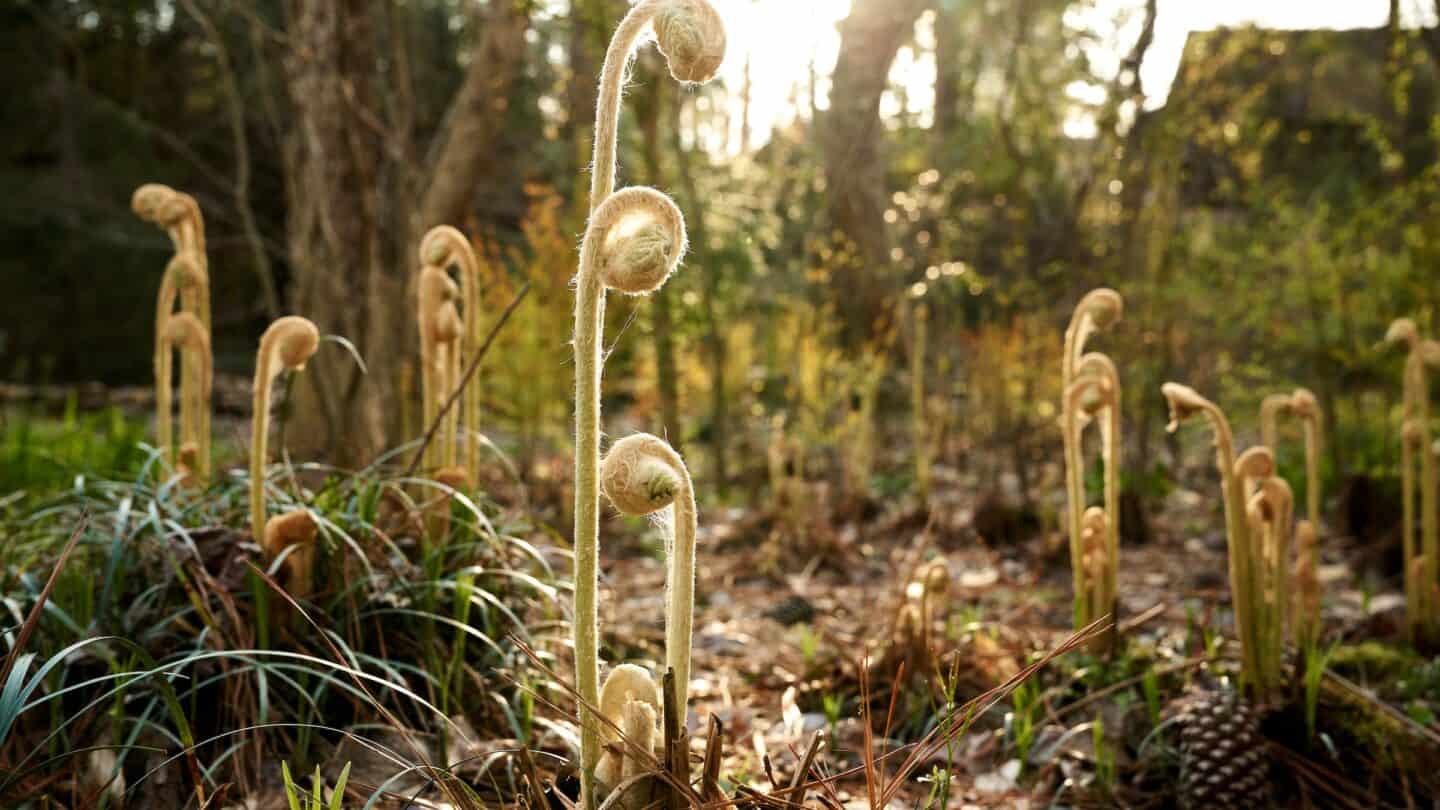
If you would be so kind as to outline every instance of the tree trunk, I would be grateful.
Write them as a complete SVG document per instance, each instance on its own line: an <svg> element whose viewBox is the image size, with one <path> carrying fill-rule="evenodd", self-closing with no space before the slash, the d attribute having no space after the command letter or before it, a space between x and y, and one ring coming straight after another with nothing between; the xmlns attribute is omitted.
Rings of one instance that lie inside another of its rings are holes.
<svg viewBox="0 0 1440 810"><path fill-rule="evenodd" d="M663 434L672 447L683 454L683 428L680 420L677 372L675 356L673 317L671 307L674 285L665 285L651 295L655 346L656 376ZM647 92L632 99L642 139L642 150L646 181L655 188L666 187L660 152L661 144L660 125L663 107L667 101L669 82L654 81L647 84ZM646 75L658 75L663 68L657 64Z"/></svg>
<svg viewBox="0 0 1440 810"><path fill-rule="evenodd" d="M323 333L345 334L359 346L377 372L387 368L378 353L370 353L373 333L395 335L385 328L391 321L393 289L404 285L379 242L384 228L378 217L377 175L384 160L382 138L362 117L361 110L377 110L375 31L368 0L292 0L289 8L291 49L284 67L293 110L293 130L287 146L288 236L290 261L294 270L293 309L314 321ZM321 352L299 390L298 418L307 427L290 432L305 452L316 452L319 440L342 462L359 461L385 442L384 422L377 409L355 396L378 388L384 377L371 378L365 386L354 363L334 352Z"/></svg>
<svg viewBox="0 0 1440 810"><path fill-rule="evenodd" d="M285 75L294 125L285 150L289 254L294 273L291 309L314 320L323 332L343 335L357 346L369 369L365 375L343 351L321 351L298 391L297 452L325 452L338 463L363 463L402 437L397 395L402 368L415 351L412 290L418 242L428 228L441 222L462 225L485 176L494 170L505 110L523 64L529 4L520 0L496 0L489 5L482 39L429 152L433 157L426 169L412 150L407 115L400 110L389 123L381 118L387 96L375 65L380 64L375 7L369 0L289 0Z"/></svg>
<svg viewBox="0 0 1440 810"><path fill-rule="evenodd" d="M911 38L914 24L930 0L856 0L848 17L840 24L841 46L833 74L829 108L820 127L829 197L829 220L840 241L840 254L847 257L837 269L835 293L844 322L843 337L862 340L882 332L892 302L896 275L883 271L890 263L891 245L883 215L887 200L886 163L883 146L884 129L879 116L880 100L887 86L890 68L900 46Z"/></svg>
<svg viewBox="0 0 1440 810"><path fill-rule="evenodd" d="M688 204L686 213L693 254L691 265L703 269L700 301L711 380L710 431L714 486L723 493L728 483L728 466L727 449L729 420L729 402L725 376L728 360L728 343L717 310L721 269L708 262L710 248L704 205L701 200L691 160L691 152L684 146L681 129L683 103L673 105L671 138L676 153L680 190Z"/></svg>

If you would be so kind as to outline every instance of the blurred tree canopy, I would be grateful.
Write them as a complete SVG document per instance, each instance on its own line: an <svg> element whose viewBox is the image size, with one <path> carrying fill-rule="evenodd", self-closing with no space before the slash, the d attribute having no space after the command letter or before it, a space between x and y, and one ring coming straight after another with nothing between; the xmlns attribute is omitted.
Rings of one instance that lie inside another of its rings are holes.
<svg viewBox="0 0 1440 810"><path fill-rule="evenodd" d="M1155 389L1172 377L1206 388L1239 413L1269 392L1306 384L1319 392L1330 418L1358 426L1330 447L1335 472L1380 462L1399 362L1373 348L1391 318L1410 314L1429 332L1438 327L1437 31L1400 26L1354 31L1222 30L1191 35L1167 102L1156 109L1139 76L1154 39L1157 0L1131 3L1116 70L1091 63L1097 35L1079 23L1091 0L856 0L839 28L839 59L790 88L795 116L757 134L749 118L753 74L740 84L678 91L655 79L659 61L641 58L622 125L622 179L667 188L686 210L695 247L686 271L651 303L616 303L611 334L634 319L651 340L621 341L611 363L631 370L607 393L678 442L704 442L720 483L765 460L752 426L847 408L806 381L805 339L835 368L884 361L885 376L900 378L905 299L929 300L936 412L965 413L978 405L1014 411L972 420L1014 435L1017 468L1045 449L1028 437L1055 418L1046 358L1079 295L1099 283L1122 290L1131 306L1112 352L1122 363L1135 469L1150 467L1164 414ZM297 435L356 459L415 432L411 286L418 235L444 221L471 233L487 259L494 308L525 278L538 292L505 341L487 397L495 417L536 443L563 427L568 385L568 284L583 216L595 76L624 0L259 0L23 0L0 11L0 65L13 90L1 97L0 171L10 192L0 202L0 339L9 379L145 382L153 295L168 246L126 207L134 186L156 180L196 194L210 224L219 369L247 373L255 338L271 315L297 310L356 342L371 368L363 377L341 353L324 353L304 395L314 421ZM921 56L934 61L933 102L914 103L892 66ZM990 350L1018 362L999 390L974 375L995 365ZM879 414L905 408L904 385L881 385Z"/></svg>

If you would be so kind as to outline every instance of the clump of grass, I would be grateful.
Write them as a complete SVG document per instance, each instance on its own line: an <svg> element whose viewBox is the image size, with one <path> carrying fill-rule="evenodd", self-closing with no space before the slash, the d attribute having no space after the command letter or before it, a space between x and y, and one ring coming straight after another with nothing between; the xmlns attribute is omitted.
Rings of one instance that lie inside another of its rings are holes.
<svg viewBox="0 0 1440 810"><path fill-rule="evenodd" d="M550 555L522 539L535 530L524 513L506 513L483 499L459 498L451 544L422 565L412 565L401 547L420 540L414 529L382 525L381 493L403 490L412 480L392 477L377 465L354 473L306 464L300 474L322 476L303 511L335 542L325 561L335 576L321 580L295 618L316 617L315 633L277 624L269 642L257 641L259 603L243 589L244 547L222 528L246 522L248 479L222 476L203 498L179 497L156 455L130 481L89 478L0 520L0 602L17 610L41 604L32 638L17 654L27 687L8 735L0 732L0 806L21 794L54 801L82 776L86 751L98 745L116 754L97 776L128 791L127 805L170 804L157 778L188 791L203 785L206 799L229 782L231 799L259 795L256 780L282 759L304 770L331 756L332 745L362 746L393 764L393 779L377 786L373 765L353 787L380 802L400 791L440 792L455 807L474 808L434 732L444 729L464 746L464 735L446 717L463 714L483 735L533 742L545 728L525 690L538 687L523 672L524 659L508 640L561 634ZM91 518L46 600L35 574L53 568L71 528L87 513Z"/></svg>

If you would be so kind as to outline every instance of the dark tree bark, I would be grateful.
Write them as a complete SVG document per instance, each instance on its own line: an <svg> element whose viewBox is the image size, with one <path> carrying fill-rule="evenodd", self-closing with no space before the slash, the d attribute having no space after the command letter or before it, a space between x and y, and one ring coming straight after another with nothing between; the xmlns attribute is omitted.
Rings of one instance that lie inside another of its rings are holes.
<svg viewBox="0 0 1440 810"><path fill-rule="evenodd" d="M674 285L665 285L651 295L658 394L661 412L662 434L675 449L683 454L683 429L680 419L672 305ZM671 85L664 81L654 81L647 84L646 92L632 99L642 139L642 150L646 181L655 188L666 188L661 153L661 134L662 108L670 101L667 89ZM646 75L657 75L664 68L657 64Z"/></svg>
<svg viewBox="0 0 1440 810"><path fill-rule="evenodd" d="M883 126L879 116L879 106L897 50L911 38L915 22L931 0L856 0L848 17L840 24L841 46L832 79L829 108L820 125L829 198L829 221L841 243L842 262L834 291L843 320L846 339L871 338L883 331L896 277L884 270L890 263L891 244L883 217L887 193Z"/></svg>
<svg viewBox="0 0 1440 810"><path fill-rule="evenodd" d="M362 111L377 109L375 30L367 0L292 0L289 6L289 36L293 45L284 65L295 127L287 145L288 236L290 260L294 273L291 307L315 321L322 331L347 335L368 355L371 317L380 315L380 333L392 318L382 305L384 288L404 285L379 243L384 224L379 220L376 178L384 159L383 138ZM354 408L356 394L378 387L375 380L363 390L358 370L328 351L317 357L301 391L302 420L319 428L293 431L298 446L311 451L310 443L324 436L324 446L342 459L357 460L385 441L383 421L373 407Z"/></svg>
<svg viewBox="0 0 1440 810"><path fill-rule="evenodd" d="M711 381L710 424L710 439L715 487L723 493L728 481L729 400L725 376L728 360L728 341L717 308L722 269L710 263L710 244L705 207L700 196L692 162L692 154L684 145L681 135L682 103L672 104L672 125L670 134L677 159L679 190L687 204L685 208L692 250L691 265L703 271L700 301Z"/></svg>
<svg viewBox="0 0 1440 810"><path fill-rule="evenodd" d="M323 332L342 334L355 343L369 367L366 375L341 351L321 351L298 394L296 446L308 452L326 451L340 463L362 462L401 437L397 393L401 371L415 347L412 286L418 241L427 228L443 222L462 226L485 177L495 171L505 111L522 68L530 7L528 0L493 0L484 12L483 34L443 123L426 152L428 160L415 153L403 81L387 89L376 69L381 62L376 5L368 0L290 0L287 7L289 48L284 66L293 126L286 148L289 255L294 274L291 308L313 319ZM404 64L403 53L391 53L391 63Z"/></svg>

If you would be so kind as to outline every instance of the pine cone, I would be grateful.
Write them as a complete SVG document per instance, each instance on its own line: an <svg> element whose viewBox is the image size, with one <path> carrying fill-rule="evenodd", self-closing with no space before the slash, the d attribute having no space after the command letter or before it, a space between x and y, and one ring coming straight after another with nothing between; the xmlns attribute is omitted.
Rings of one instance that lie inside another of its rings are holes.
<svg viewBox="0 0 1440 810"><path fill-rule="evenodd" d="M1269 775L1269 760L1264 737L1260 734L1258 714L1232 691L1200 693L1188 706L1181 720L1180 744L1181 764L1179 793L1180 806L1186 810L1251 810L1270 806Z"/></svg>

